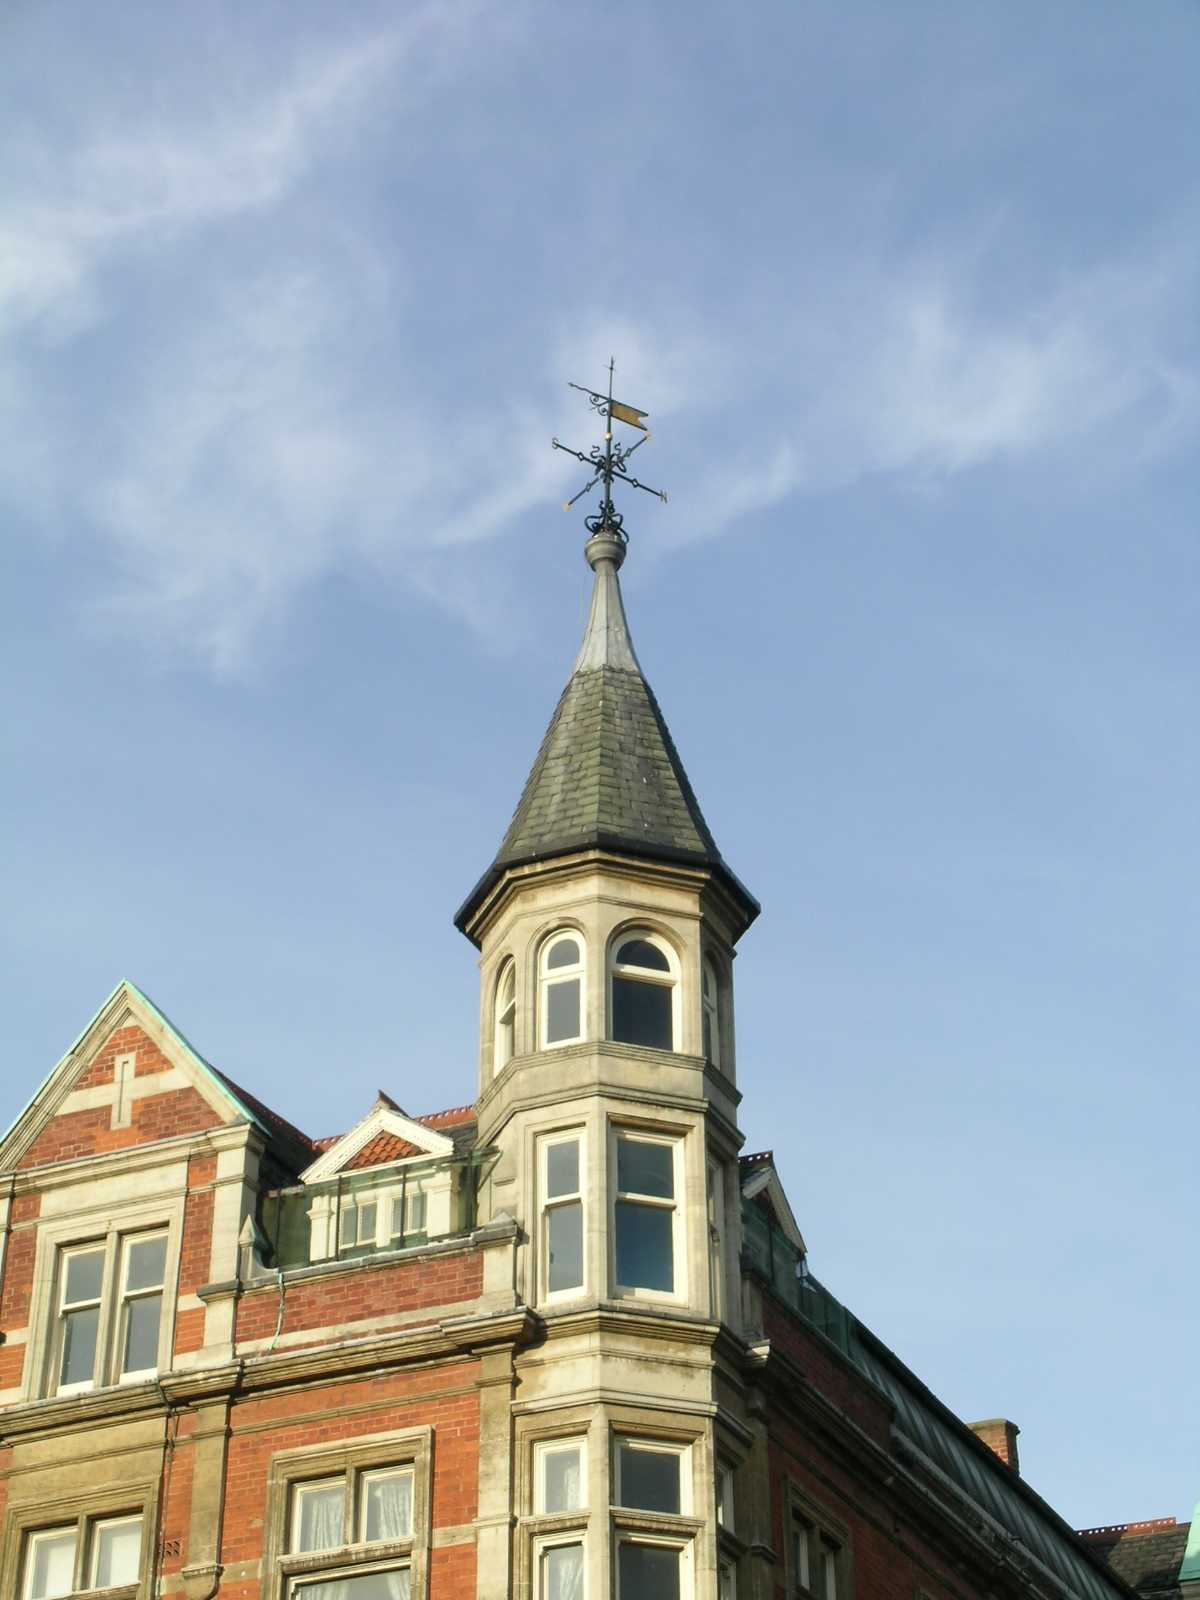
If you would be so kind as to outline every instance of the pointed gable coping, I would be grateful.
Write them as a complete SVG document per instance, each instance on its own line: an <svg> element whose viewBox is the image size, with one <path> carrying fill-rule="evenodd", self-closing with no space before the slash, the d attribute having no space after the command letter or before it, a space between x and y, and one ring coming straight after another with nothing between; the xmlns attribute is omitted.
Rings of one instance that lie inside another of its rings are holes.
<svg viewBox="0 0 1200 1600"><path fill-rule="evenodd" d="M388 1104L377 1103L361 1122L326 1148L316 1160L300 1176L300 1181L307 1186L335 1176L349 1168L355 1157L380 1135L387 1135L403 1141L414 1148L421 1157L453 1155L454 1141ZM379 1165L395 1165L399 1159L411 1160L419 1157L411 1156L393 1159Z"/></svg>
<svg viewBox="0 0 1200 1600"><path fill-rule="evenodd" d="M807 1254L807 1249L794 1214L777 1173L772 1152L740 1157L741 1167L750 1169L741 1184L743 1198L750 1200L761 1195L767 1201L782 1232L803 1256Z"/></svg>
<svg viewBox="0 0 1200 1600"><path fill-rule="evenodd" d="M272 1130L244 1101L229 1082L191 1044L149 997L129 980L120 980L49 1073L0 1139L0 1169L8 1168L20 1160L53 1116L86 1059L121 1022L122 1014L128 1014L137 1025L161 1031L170 1047L195 1074L197 1090L215 1111L236 1114L270 1139Z"/></svg>

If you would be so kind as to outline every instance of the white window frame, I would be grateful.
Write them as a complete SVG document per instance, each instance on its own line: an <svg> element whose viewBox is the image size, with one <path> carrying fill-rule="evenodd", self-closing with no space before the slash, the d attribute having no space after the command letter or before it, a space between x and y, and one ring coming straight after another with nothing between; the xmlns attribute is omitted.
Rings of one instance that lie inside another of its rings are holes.
<svg viewBox="0 0 1200 1600"><path fill-rule="evenodd" d="M710 956L705 955L702 960L701 980L702 1044L707 1060L716 1068L721 1069L723 1056L721 1035L722 991L718 967Z"/></svg>
<svg viewBox="0 0 1200 1600"><path fill-rule="evenodd" d="M588 1508L588 1454L586 1433L537 1438L533 1448L533 1515L538 1516L550 1516L585 1515ZM579 1477L581 1496L578 1506L550 1512L546 1507L545 1461L547 1456L573 1449L579 1453Z"/></svg>
<svg viewBox="0 0 1200 1600"><path fill-rule="evenodd" d="M589 1258L587 1188L588 1146L586 1129L581 1126L543 1134L538 1138L537 1159L538 1206L538 1275L541 1302L554 1303L583 1295L587 1290ZM554 1211L578 1204L580 1215L581 1247L581 1280L578 1285L551 1291L549 1284L550 1255L549 1240L550 1215ZM578 1147L578 1189L567 1194L550 1196L548 1178L549 1153L554 1147L574 1142Z"/></svg>
<svg viewBox="0 0 1200 1600"><path fill-rule="evenodd" d="M504 1069L515 1054L517 1002L516 987L516 962L509 956L501 966L495 986L493 1005L493 1075L497 1075Z"/></svg>
<svg viewBox="0 0 1200 1600"><path fill-rule="evenodd" d="M679 1600L689 1600L693 1593L694 1539L690 1534L675 1535L664 1532L618 1527L614 1533L613 1550L613 1587L616 1600L623 1600L621 1589L620 1546L625 1545L639 1545L670 1549L676 1552L679 1560Z"/></svg>
<svg viewBox="0 0 1200 1600"><path fill-rule="evenodd" d="M136 1512L91 1513L86 1512L69 1521L50 1526L25 1529L20 1544L21 1581L20 1600L33 1600L33 1552L39 1542L71 1535L73 1542L72 1567L72 1587L65 1595L81 1595L98 1590L99 1532L104 1528L124 1524L137 1524L140 1532L137 1571L135 1578L105 1587L104 1592L133 1591L141 1582L145 1567L147 1518L144 1509Z"/></svg>
<svg viewBox="0 0 1200 1600"><path fill-rule="evenodd" d="M267 1536L262 1571L261 1600L303 1600L303 1585L377 1572L409 1570L411 1600L422 1600L428 1582L431 1428L423 1427L387 1434L361 1436L338 1444L307 1445L274 1456L268 1474ZM307 1552L294 1550L297 1538L299 1497L307 1486L342 1485L344 1542L336 1548ZM357 1536L365 1530L365 1489L373 1478L402 1473L411 1475L410 1532L400 1537L369 1542Z"/></svg>
<svg viewBox="0 0 1200 1600"><path fill-rule="evenodd" d="M532 1586L534 1600L548 1600L548 1592L544 1579L544 1558L549 1551L556 1548L578 1547L580 1551L582 1578L580 1600L587 1600L588 1590L588 1556L586 1527L578 1527L534 1536L531 1544Z"/></svg>
<svg viewBox="0 0 1200 1600"><path fill-rule="evenodd" d="M621 1430L612 1435L611 1488L610 1500L614 1508L637 1515L668 1518L673 1516L688 1517L692 1516L692 1448L689 1443L659 1439ZM675 1512L663 1512L626 1503L622 1494L621 1473L621 1455L624 1448L643 1453L674 1457L678 1463L679 1477L679 1509Z"/></svg>
<svg viewBox="0 0 1200 1600"><path fill-rule="evenodd" d="M617 978L671 989L671 1042L668 1048L671 1052L679 1051L681 1036L681 977L678 956L672 944L660 934L650 928L636 926L622 929L609 941L607 965L608 1035L614 1042L633 1043L615 1040L615 1005L614 982ZM627 943L634 940L644 941L659 951L667 961L669 970L665 971L619 963L617 954ZM661 1046L649 1046L632 1043L633 1048L663 1049Z"/></svg>
<svg viewBox="0 0 1200 1600"><path fill-rule="evenodd" d="M723 1314L725 1297L724 1274L724 1241L725 1199L724 1169L719 1162L709 1159L706 1163L706 1213L709 1265L710 1315L718 1320Z"/></svg>
<svg viewBox="0 0 1200 1600"><path fill-rule="evenodd" d="M850 1572L850 1551L848 1530L833 1519L826 1517L817 1506L802 1497L791 1486L788 1498L787 1583L786 1590L789 1600L846 1600L851 1591ZM826 1582L827 1562L832 1562L833 1589L831 1594ZM814 1560L820 1563L820 1571L813 1571Z"/></svg>
<svg viewBox="0 0 1200 1600"><path fill-rule="evenodd" d="M127 1233L120 1236L118 1255L118 1287L116 1294L113 1352L114 1362L123 1365L130 1313L131 1302L149 1298L156 1294L160 1297L159 1330L160 1349L166 1297L167 1260L169 1241L166 1229ZM128 1288L129 1265L133 1244L152 1242L159 1239L163 1241L163 1275L159 1284L135 1289ZM158 1368L157 1360L155 1366L119 1372L116 1381L121 1383L140 1382L156 1375Z"/></svg>
<svg viewBox="0 0 1200 1600"><path fill-rule="evenodd" d="M47 1394L52 1397L67 1397L121 1384L144 1382L164 1369L164 1359L169 1363L168 1334L173 1321L167 1288L173 1277L171 1228L161 1223L147 1227L113 1227L102 1237L71 1242L59 1241L54 1248L54 1278L51 1307L52 1325L48 1348ZM89 1253L102 1257L100 1293L97 1298L72 1303L70 1310L97 1309L96 1345L91 1377L65 1385L61 1380L68 1310L65 1301L69 1260ZM155 1366L127 1372L122 1371L129 1302L155 1294L161 1297ZM165 1243L162 1283L130 1292L125 1286L131 1245L161 1239Z"/></svg>
<svg viewBox="0 0 1200 1600"><path fill-rule="evenodd" d="M562 927L547 935L540 945L538 953L538 1036L540 1049L552 1049L585 1041L587 1036L587 944L582 932L572 927ZM578 988L578 1031L575 1035L550 1041L547 1036L549 1017L548 994L552 986L574 980ZM569 966L554 968L548 966L549 957L554 947L568 939L576 944L579 952L579 960Z"/></svg>
<svg viewBox="0 0 1200 1600"><path fill-rule="evenodd" d="M337 1247L339 1255L343 1252L367 1247L378 1248L380 1244L382 1219L384 1208L380 1203L383 1198L383 1191L373 1188L365 1188L360 1191L342 1195L338 1207ZM374 1212L372 1231L368 1237L363 1235L361 1215L365 1210ZM355 1220L354 1240L347 1238L347 1218L352 1216Z"/></svg>
<svg viewBox="0 0 1200 1600"><path fill-rule="evenodd" d="M633 1297L667 1303L686 1301L688 1289L686 1229L683 1200L685 1191L685 1135L619 1124L610 1127L609 1146L608 1220L611 1243L611 1282L613 1295L623 1298ZM670 1291L624 1284L619 1281L616 1218L616 1207L621 1201L651 1209L669 1210L671 1214L671 1239L673 1287ZM619 1189L619 1143L623 1139L669 1147L672 1152L673 1195L670 1199Z"/></svg>

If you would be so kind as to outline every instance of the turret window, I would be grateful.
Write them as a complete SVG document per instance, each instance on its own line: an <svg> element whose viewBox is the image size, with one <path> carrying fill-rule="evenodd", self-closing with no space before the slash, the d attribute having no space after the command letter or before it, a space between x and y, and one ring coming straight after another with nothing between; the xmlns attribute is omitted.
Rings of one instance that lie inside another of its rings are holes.
<svg viewBox="0 0 1200 1600"><path fill-rule="evenodd" d="M543 1292L546 1298L580 1290L584 1284L583 1138L580 1132L563 1137L555 1136L540 1142L540 1185L542 1218L541 1239Z"/></svg>
<svg viewBox="0 0 1200 1600"><path fill-rule="evenodd" d="M673 960L662 940L648 933L640 933L622 939L615 945L611 963L611 998L612 1038L616 1041L666 1050L674 1049L675 968Z"/></svg>
<svg viewBox="0 0 1200 1600"><path fill-rule="evenodd" d="M514 1054L515 1041L516 993L516 971L514 962L510 959L502 969L496 989L493 1070L498 1074L505 1067Z"/></svg>
<svg viewBox="0 0 1200 1600"><path fill-rule="evenodd" d="M540 962L539 1001L541 1042L543 1047L576 1042L584 1037L583 1017L584 947L581 939L575 933L562 933L550 937L542 946Z"/></svg>
<svg viewBox="0 0 1200 1600"><path fill-rule="evenodd" d="M616 1286L619 1292L671 1296L683 1292L683 1278L677 1197L681 1191L681 1142L618 1130L613 1137L613 1157L615 1161L612 1224Z"/></svg>
<svg viewBox="0 0 1200 1600"><path fill-rule="evenodd" d="M720 991L716 969L712 961L706 957L702 967L702 1007L703 1049L705 1057L715 1066L721 1066L720 1009Z"/></svg>

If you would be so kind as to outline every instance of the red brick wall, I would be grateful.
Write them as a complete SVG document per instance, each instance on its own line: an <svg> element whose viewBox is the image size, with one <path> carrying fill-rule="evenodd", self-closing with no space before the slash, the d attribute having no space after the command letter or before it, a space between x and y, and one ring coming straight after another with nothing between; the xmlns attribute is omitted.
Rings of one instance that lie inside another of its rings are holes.
<svg viewBox="0 0 1200 1600"><path fill-rule="evenodd" d="M240 1402L232 1412L227 1475L226 1512L220 1560L228 1567L253 1562L256 1569L251 1577L222 1579L221 1600L260 1600L261 1579L257 1571L267 1535L267 1475L274 1454L307 1445L347 1443L361 1436L417 1426L433 1427L431 1517L433 1529L469 1524L476 1516L479 1437L477 1363L467 1360L407 1373L393 1372ZM430 1600L465 1600L475 1588L475 1549L471 1544L431 1552Z"/></svg>
<svg viewBox="0 0 1200 1600"><path fill-rule="evenodd" d="M889 1436L890 1414L886 1401L858 1375L846 1367L830 1350L825 1340L785 1307L764 1293L763 1300L763 1330L768 1340L800 1368L810 1383L878 1443L886 1446Z"/></svg>
<svg viewBox="0 0 1200 1600"><path fill-rule="evenodd" d="M178 1287L179 1296L194 1294L210 1277L214 1199L213 1184L218 1166L214 1155L204 1154L190 1157L188 1165L188 1192L185 1202ZM204 1308L179 1309L176 1318L174 1348L176 1357L200 1349L204 1341Z"/></svg>
<svg viewBox="0 0 1200 1600"><path fill-rule="evenodd" d="M476 1251L463 1251L383 1266L365 1266L354 1272L341 1271L286 1288L282 1334L295 1333L438 1305L474 1301L482 1290L482 1255ZM236 1331L238 1343L270 1337L275 1333L280 1297L273 1282L245 1294L238 1304Z"/></svg>
<svg viewBox="0 0 1200 1600"><path fill-rule="evenodd" d="M33 1194L15 1197L10 1214L10 1223L14 1229L9 1235L4 1248L3 1282L0 1288L0 1328L8 1335L28 1327L32 1294L36 1245L36 1228L27 1225L37 1218L40 1210L40 1196ZM0 1348L0 1390L14 1388L21 1385L27 1344L6 1344Z"/></svg>
<svg viewBox="0 0 1200 1600"><path fill-rule="evenodd" d="M132 1099L130 1127L112 1129L112 1109L106 1106L66 1113L54 1118L19 1163L22 1170L127 1148L218 1126L223 1122L196 1090L187 1088ZM79 1088L113 1083L116 1057L135 1053L134 1075L138 1079L168 1070L171 1064L146 1034L134 1026L115 1030L78 1082Z"/></svg>

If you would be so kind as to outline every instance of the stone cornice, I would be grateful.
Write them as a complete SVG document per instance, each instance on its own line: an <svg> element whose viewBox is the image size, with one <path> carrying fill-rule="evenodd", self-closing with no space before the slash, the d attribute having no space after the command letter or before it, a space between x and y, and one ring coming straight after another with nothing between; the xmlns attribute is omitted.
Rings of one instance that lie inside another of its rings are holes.
<svg viewBox="0 0 1200 1600"><path fill-rule="evenodd" d="M34 1401L0 1411L0 1443L155 1417L215 1399L230 1398L392 1368L482 1355L498 1349L517 1349L538 1339L542 1322L532 1310L522 1307L515 1310L450 1319L412 1329L401 1329L359 1340L249 1357L212 1367L170 1373L148 1383L111 1387L67 1398Z"/></svg>
<svg viewBox="0 0 1200 1600"><path fill-rule="evenodd" d="M17 1195L77 1184L83 1179L98 1180L167 1165L195 1154L236 1149L255 1143L260 1151L266 1146L262 1134L250 1124L236 1123L119 1150L4 1174L6 1183L11 1182Z"/></svg>
<svg viewBox="0 0 1200 1600"><path fill-rule="evenodd" d="M580 1333L631 1334L645 1339L712 1349L721 1333L720 1325L689 1313L627 1305L623 1302L597 1301L585 1307L569 1311L544 1314L540 1319L544 1338L548 1342L576 1336Z"/></svg>

